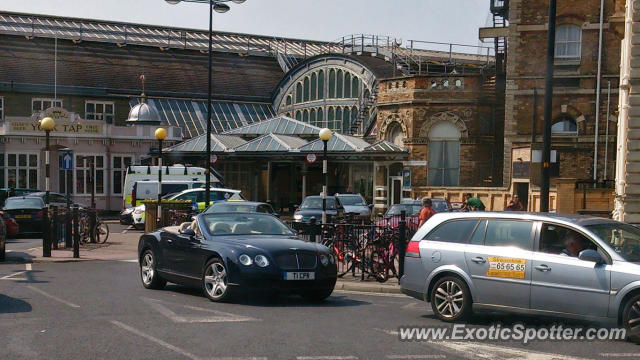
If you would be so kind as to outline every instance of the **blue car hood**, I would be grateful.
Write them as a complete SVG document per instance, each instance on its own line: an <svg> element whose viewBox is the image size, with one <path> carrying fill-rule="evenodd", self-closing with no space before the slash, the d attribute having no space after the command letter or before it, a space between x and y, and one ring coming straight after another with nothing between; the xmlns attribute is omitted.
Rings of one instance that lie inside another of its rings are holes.
<svg viewBox="0 0 640 360"><path fill-rule="evenodd" d="M290 237L274 235L252 236L233 235L228 237L215 237L215 241L224 242L235 247L239 250L243 248L251 248L269 253L282 251L292 249L302 250L316 252L328 252L328 248L318 243L306 242L295 237Z"/></svg>

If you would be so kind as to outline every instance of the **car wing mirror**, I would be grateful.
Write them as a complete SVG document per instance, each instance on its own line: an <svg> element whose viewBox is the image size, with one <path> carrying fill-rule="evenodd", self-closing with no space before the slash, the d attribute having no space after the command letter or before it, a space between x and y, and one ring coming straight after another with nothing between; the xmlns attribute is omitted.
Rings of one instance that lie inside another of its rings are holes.
<svg viewBox="0 0 640 360"><path fill-rule="evenodd" d="M578 256L578 259L586 261L595 262L596 264L600 264L604 263L604 260L600 254L595 250L591 249L588 249L581 251Z"/></svg>
<svg viewBox="0 0 640 360"><path fill-rule="evenodd" d="M183 236L184 235L192 237L196 237L194 236L196 235L194 230L190 228L186 228L188 229L181 230L180 232Z"/></svg>

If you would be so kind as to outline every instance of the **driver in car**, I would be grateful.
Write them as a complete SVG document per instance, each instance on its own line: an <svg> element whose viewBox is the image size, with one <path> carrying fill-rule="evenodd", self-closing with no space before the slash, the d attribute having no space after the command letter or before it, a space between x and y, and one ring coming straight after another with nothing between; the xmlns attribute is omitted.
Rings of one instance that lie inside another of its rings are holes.
<svg viewBox="0 0 640 360"><path fill-rule="evenodd" d="M585 249L584 242L582 237L575 233L569 233L565 241L565 248L562 250L560 255L570 256L573 257L577 257L581 251Z"/></svg>

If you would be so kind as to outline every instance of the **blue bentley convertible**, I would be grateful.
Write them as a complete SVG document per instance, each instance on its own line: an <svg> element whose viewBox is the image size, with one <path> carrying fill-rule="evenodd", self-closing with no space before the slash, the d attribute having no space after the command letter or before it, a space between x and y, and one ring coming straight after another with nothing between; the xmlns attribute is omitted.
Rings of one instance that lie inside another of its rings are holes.
<svg viewBox="0 0 640 360"><path fill-rule="evenodd" d="M321 301L330 296L334 288L337 276L335 261L328 248L320 244L303 241L297 237L294 231L273 215L261 213L210 213L198 215L193 222L184 223L180 226L168 227L143 235L140 239L138 248L141 279L144 287L151 289L161 289L168 282L201 287L205 295L212 301L225 301L236 295L250 291L261 291L298 294L311 301Z"/></svg>

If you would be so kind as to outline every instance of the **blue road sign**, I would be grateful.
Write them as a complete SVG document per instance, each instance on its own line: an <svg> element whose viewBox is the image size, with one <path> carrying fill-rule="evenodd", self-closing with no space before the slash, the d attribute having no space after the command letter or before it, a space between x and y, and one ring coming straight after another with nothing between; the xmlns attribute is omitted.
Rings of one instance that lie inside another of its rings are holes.
<svg viewBox="0 0 640 360"><path fill-rule="evenodd" d="M73 158L72 153L68 152L65 152L62 157L62 170L73 170Z"/></svg>

